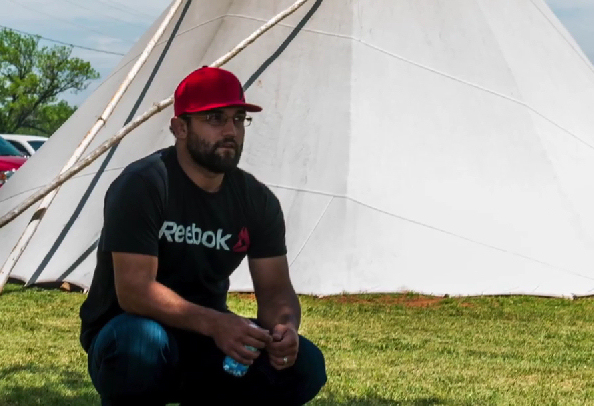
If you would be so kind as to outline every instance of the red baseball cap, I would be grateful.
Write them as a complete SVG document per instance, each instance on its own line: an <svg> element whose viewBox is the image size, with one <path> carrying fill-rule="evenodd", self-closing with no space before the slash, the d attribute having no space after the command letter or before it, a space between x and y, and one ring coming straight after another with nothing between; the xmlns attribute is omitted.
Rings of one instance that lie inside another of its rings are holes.
<svg viewBox="0 0 594 406"><path fill-rule="evenodd" d="M245 103L245 98L242 86L237 77L231 72L218 68L213 68L205 66L194 71L181 81L174 93L174 111L175 117L185 113L194 113L224 107L242 107L249 112L258 112L263 109L256 105Z"/></svg>

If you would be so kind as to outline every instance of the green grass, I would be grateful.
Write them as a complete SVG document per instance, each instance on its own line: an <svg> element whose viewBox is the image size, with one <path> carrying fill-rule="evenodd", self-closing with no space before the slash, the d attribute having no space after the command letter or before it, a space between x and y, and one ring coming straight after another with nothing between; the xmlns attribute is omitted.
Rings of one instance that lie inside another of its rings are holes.
<svg viewBox="0 0 594 406"><path fill-rule="evenodd" d="M303 316L301 332L320 346L326 357L329 382L311 405L394 405L417 406L440 405L594 405L594 299L571 300L527 297L431 298L411 294L340 296L325 298L301 297ZM83 294L29 288L8 284L0 298L0 405L98 405L99 401L86 372L86 357L78 343L78 309L84 298ZM250 295L230 295L231 309L248 316L255 315L255 304Z"/></svg>

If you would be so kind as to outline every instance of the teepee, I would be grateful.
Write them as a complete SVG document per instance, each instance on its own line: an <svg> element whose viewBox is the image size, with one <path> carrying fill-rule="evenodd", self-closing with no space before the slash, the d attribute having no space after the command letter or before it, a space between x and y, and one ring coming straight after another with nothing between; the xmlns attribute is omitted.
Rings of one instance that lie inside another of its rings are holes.
<svg viewBox="0 0 594 406"><path fill-rule="evenodd" d="M222 67L235 73L245 85L247 100L265 107L248 130L241 166L270 186L280 199L286 217L288 254L293 282L298 293L382 292L413 291L430 294L475 295L485 294L586 295L594 293L594 133L594 68L542 0L495 1L491 0L312 0ZM10 275L29 284L62 280L85 288L90 285L102 219L103 197L108 186L128 163L174 142L168 128L173 109L169 108L134 130L118 145L60 188ZM172 93L177 83L192 70L212 62L293 1L289 0L183 0L157 44L87 151L109 138L129 120ZM55 178L114 93L161 23L160 19L121 61L118 67L39 151L0 190L0 216ZM35 212L35 205L0 230L0 266L5 262ZM232 290L253 289L244 263L231 279Z"/></svg>

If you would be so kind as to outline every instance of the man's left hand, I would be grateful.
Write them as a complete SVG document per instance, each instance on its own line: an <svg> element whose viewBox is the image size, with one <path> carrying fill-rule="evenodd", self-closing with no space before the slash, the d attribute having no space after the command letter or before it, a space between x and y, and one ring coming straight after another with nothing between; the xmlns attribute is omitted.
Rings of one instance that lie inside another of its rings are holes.
<svg viewBox="0 0 594 406"><path fill-rule="evenodd" d="M293 366L297 357L299 346L299 337L297 331L293 325L289 324L277 324L272 331L272 336L273 340L266 348L269 355L271 365L277 370L281 370Z"/></svg>

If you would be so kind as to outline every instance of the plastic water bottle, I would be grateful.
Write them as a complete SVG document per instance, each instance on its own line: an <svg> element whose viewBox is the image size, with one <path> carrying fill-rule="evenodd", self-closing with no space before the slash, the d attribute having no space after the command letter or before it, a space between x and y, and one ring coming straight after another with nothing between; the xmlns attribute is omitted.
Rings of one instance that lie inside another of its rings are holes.
<svg viewBox="0 0 594 406"><path fill-rule="evenodd" d="M242 364L238 362L231 357L230 356L226 356L223 362L223 369L228 373L236 377L240 377L244 376L247 372L249 365ZM251 351L257 351L256 347L246 345L245 348ZM256 328L260 328L255 324L250 322L250 326Z"/></svg>
<svg viewBox="0 0 594 406"><path fill-rule="evenodd" d="M247 372L249 365L242 364L238 362L231 357L230 356L226 356L223 362L223 369L228 373L236 377L240 377L244 376ZM256 348L250 346L246 346L247 349L251 351L256 351Z"/></svg>

